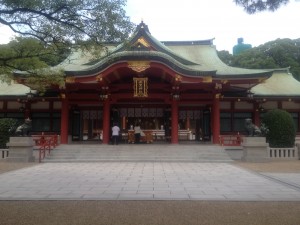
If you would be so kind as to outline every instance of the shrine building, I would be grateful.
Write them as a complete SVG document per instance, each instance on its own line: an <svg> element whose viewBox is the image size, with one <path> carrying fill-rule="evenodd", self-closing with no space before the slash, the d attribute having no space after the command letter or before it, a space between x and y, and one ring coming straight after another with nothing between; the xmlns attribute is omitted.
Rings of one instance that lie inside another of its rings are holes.
<svg viewBox="0 0 300 225"><path fill-rule="evenodd" d="M18 83L8 84L4 83L0 84L0 118L14 118L22 120L27 117L32 118L33 132L40 132L59 133L62 144L93 141L100 144L109 144L111 135L111 127L115 122L120 125L123 143L131 143L131 133L135 124L139 123L147 137L146 142L164 141L176 144L186 141L219 143L219 135L245 133L244 122L246 118L251 118L255 124L259 126L263 114L269 110L279 108L287 111L293 116L298 136L300 132L300 82L294 79L288 68L276 69L248 69L231 67L223 63L219 58L212 39L195 41L159 41L152 36L146 24L141 22L130 39L123 43L113 43L105 44L100 58L95 59L92 54L78 50L74 50L67 59L55 68L62 68L65 72L65 85L63 89L56 88L49 90L43 96L37 95L27 95L35 92L28 87Z"/></svg>

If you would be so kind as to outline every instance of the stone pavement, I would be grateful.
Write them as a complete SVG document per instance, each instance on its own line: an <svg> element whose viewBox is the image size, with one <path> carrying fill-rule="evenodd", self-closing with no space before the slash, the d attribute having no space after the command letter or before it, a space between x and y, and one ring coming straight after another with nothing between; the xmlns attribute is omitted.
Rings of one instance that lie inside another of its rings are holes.
<svg viewBox="0 0 300 225"><path fill-rule="evenodd" d="M213 200L236 201L300 201L300 173L283 174L274 174L266 173L260 174L252 172L229 163L172 162L96 162L94 163L49 163L39 164L35 166L5 173L0 175L0 200Z"/></svg>

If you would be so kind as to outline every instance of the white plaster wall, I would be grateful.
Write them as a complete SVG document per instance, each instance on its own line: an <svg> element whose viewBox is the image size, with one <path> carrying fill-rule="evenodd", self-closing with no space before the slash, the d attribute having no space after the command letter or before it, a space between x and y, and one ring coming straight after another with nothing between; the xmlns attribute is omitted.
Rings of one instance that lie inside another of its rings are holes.
<svg viewBox="0 0 300 225"><path fill-rule="evenodd" d="M277 101L272 101L268 102L262 103L262 107L266 109L270 109L268 110L273 109L277 109L278 108L278 104Z"/></svg>
<svg viewBox="0 0 300 225"><path fill-rule="evenodd" d="M7 109L18 109L23 106L24 107L22 104L23 103L10 101L7 103Z"/></svg>
<svg viewBox="0 0 300 225"><path fill-rule="evenodd" d="M39 102L35 103L32 103L31 105L31 109L49 109L49 102Z"/></svg>
<svg viewBox="0 0 300 225"><path fill-rule="evenodd" d="M62 102L53 102L53 109L61 109L62 104L60 103Z"/></svg>
<svg viewBox="0 0 300 225"><path fill-rule="evenodd" d="M231 102L220 102L220 109L230 109L231 107Z"/></svg>
<svg viewBox="0 0 300 225"><path fill-rule="evenodd" d="M292 101L286 101L282 102L282 108L285 109L300 109L300 103L296 103Z"/></svg>
<svg viewBox="0 0 300 225"><path fill-rule="evenodd" d="M252 110L253 108L253 103L243 102L235 102L235 109L247 109L250 110L248 109Z"/></svg>

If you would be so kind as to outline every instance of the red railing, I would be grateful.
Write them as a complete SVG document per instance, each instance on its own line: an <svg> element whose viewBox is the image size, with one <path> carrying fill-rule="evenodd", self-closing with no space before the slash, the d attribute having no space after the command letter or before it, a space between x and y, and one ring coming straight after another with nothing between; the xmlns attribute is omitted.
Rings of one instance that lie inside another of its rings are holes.
<svg viewBox="0 0 300 225"><path fill-rule="evenodd" d="M242 141L242 136L238 133L235 135L220 135L219 137L219 141L220 145L225 146L241 146L241 144L243 140Z"/></svg>
<svg viewBox="0 0 300 225"><path fill-rule="evenodd" d="M38 148L39 152L39 162L40 162L45 158L47 150L49 155L51 151L51 150L55 148L59 143L59 139L57 134L45 134L43 131L41 135L32 135L32 137L36 147Z"/></svg>

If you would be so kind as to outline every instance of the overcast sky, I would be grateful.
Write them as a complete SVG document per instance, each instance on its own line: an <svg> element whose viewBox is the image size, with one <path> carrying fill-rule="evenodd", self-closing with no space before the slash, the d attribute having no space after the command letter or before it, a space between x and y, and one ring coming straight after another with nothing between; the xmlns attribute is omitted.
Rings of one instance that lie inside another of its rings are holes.
<svg viewBox="0 0 300 225"><path fill-rule="evenodd" d="M143 20L148 26L152 35L161 41L202 40L214 38L214 43L218 50L227 50L232 52L232 48L237 42L237 38L243 37L246 44L251 44L253 47L278 38L289 38L293 39L300 38L300 0L293 0L286 6L281 7L278 11L258 13L254 15L248 15L242 8L235 5L232 0L183 0L179 1L171 0L128 0L126 10L132 22L138 24ZM0 26L0 43L7 43L12 34L7 27Z"/></svg>
<svg viewBox="0 0 300 225"><path fill-rule="evenodd" d="M233 0L183 0L179 1L171 0L128 0L127 7L127 13L133 23L139 23L142 19L148 26L152 35L161 41L186 40L202 40L215 38L214 43L218 50L227 50L232 52L232 48L237 42L237 38L243 37L246 44L252 44L253 47L278 38L289 38L293 39L300 38L300 0L293 0L286 6L281 7L277 12L270 12L258 13L254 15L248 15L244 10L233 3Z"/></svg>

